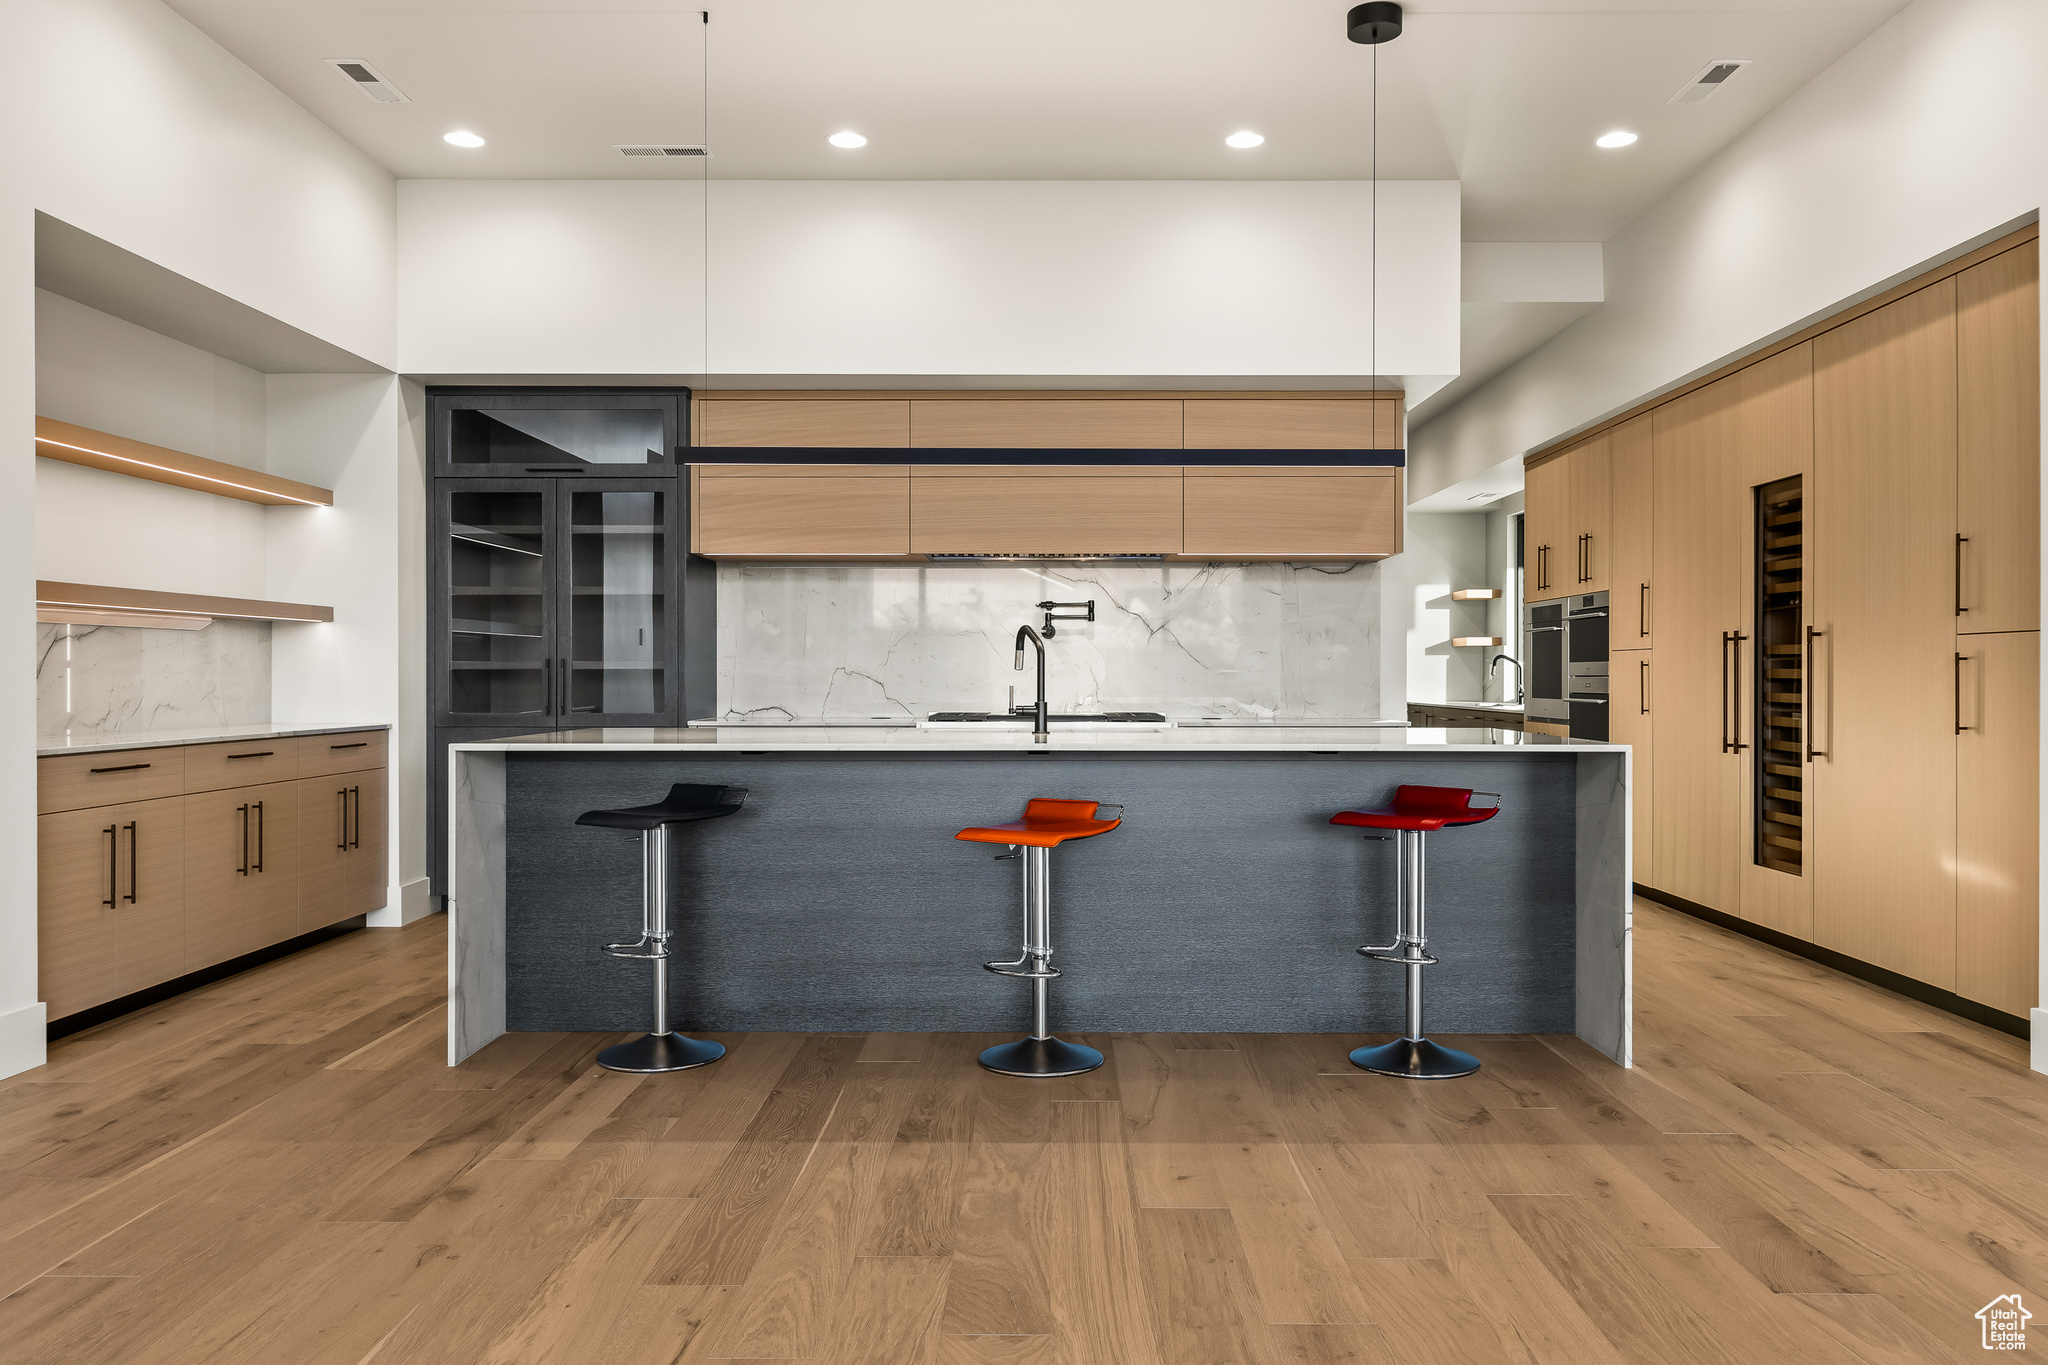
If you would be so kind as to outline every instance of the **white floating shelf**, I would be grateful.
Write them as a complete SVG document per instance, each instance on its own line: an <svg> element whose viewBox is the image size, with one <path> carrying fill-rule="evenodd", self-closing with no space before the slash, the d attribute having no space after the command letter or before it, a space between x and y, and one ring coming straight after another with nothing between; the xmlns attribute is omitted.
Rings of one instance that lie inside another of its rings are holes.
<svg viewBox="0 0 2048 1365"><path fill-rule="evenodd" d="M1501 637L1489 637L1470 636L1466 637L1454 637L1449 641L1453 646L1466 647L1496 647L1502 645L1503 641Z"/></svg>
<svg viewBox="0 0 2048 1365"><path fill-rule="evenodd" d="M1504 591L1500 589L1484 588L1486 589L1460 589L1452 591L1451 598L1455 601L1472 601L1495 600L1505 597Z"/></svg>

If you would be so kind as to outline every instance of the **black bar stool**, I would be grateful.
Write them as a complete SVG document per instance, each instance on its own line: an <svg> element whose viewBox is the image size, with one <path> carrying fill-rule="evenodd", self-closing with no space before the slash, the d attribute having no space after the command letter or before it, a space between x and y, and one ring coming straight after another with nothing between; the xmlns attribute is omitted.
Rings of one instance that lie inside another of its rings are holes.
<svg viewBox="0 0 2048 1365"><path fill-rule="evenodd" d="M722 1044L672 1033L668 1021L667 969L669 959L668 826L732 815L743 806L747 789L698 784L674 784L662 803L631 808L587 811L577 818L577 825L641 831L643 858L643 933L637 942L605 944L602 950L616 957L649 960L654 963L654 1025L651 1032L635 1040L610 1047L597 1054L598 1065L614 1071L653 1073L691 1069L720 1059L727 1051Z"/></svg>
<svg viewBox="0 0 2048 1365"><path fill-rule="evenodd" d="M1019 1041L986 1049L979 1056L981 1066L1001 1074L1026 1077L1053 1077L1080 1074L1103 1066L1104 1055L1091 1047L1067 1043L1050 1035L1047 994L1048 981L1062 974L1050 965L1049 900L1049 850L1064 842L1104 834L1120 826L1123 806L1117 805L1118 819L1096 819L1101 806L1091 801L1030 798L1023 819L1000 825L962 829L956 836L958 840L1009 845L1010 851L998 858L1022 857L1024 940L1019 959L1011 962L982 964L990 972L1031 980L1033 992L1032 1033Z"/></svg>
<svg viewBox="0 0 2048 1365"><path fill-rule="evenodd" d="M1451 827L1481 823L1499 813L1499 794L1452 788L1401 785L1391 806L1342 812L1330 819L1332 824L1396 831L1398 860L1398 922L1396 942L1384 947L1361 946L1357 952L1370 958L1399 964L1407 968L1405 1036L1386 1044L1357 1048L1348 1055L1354 1066L1379 1074L1423 1079L1452 1078L1476 1073L1481 1063L1472 1055L1431 1042L1423 1033L1423 968L1439 960L1427 952L1424 913L1424 835ZM1475 795L1494 797L1493 807L1472 807L1469 800Z"/></svg>

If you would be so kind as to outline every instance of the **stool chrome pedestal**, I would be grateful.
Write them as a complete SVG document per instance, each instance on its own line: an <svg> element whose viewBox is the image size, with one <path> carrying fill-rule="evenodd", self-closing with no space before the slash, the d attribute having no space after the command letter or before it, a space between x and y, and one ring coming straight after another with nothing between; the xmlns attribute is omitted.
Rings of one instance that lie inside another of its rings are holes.
<svg viewBox="0 0 2048 1365"><path fill-rule="evenodd" d="M1023 876L1023 943L1018 960L983 963L984 970L1032 982L1032 1024L1028 1037L984 1050L978 1059L983 1067L1004 1075L1046 1078L1081 1074L1103 1066L1104 1055L1094 1048L1066 1042L1051 1035L1048 1012L1048 984L1062 974L1052 966L1049 921L1049 855L1051 848L1067 840L1091 837L1115 829L1121 822L1122 806L1114 806L1120 817L1107 820L1095 818L1102 807L1096 802L1033 798L1021 820L990 827L969 827L955 836L964 841L1007 844L1010 850L998 858L1021 858Z"/></svg>
<svg viewBox="0 0 2048 1365"><path fill-rule="evenodd" d="M1337 814L1332 824L1392 830L1397 844L1398 918L1395 942L1384 946L1362 946L1356 951L1366 957L1402 965L1406 970L1405 1034L1392 1042L1355 1049L1348 1056L1354 1065L1377 1074L1419 1079L1450 1079L1475 1073L1482 1065L1475 1056L1428 1040L1423 1031L1423 969L1439 960L1427 951L1424 884L1424 834L1454 826L1480 823L1498 814L1498 794L1459 789L1402 785L1392 806ZM1494 797L1493 807L1472 807L1469 800L1474 794Z"/></svg>
<svg viewBox="0 0 2048 1365"><path fill-rule="evenodd" d="M722 1044L673 1033L668 1020L668 976L670 927L668 897L668 843L671 825L732 815L743 806L747 790L700 784L675 784L663 802L647 806L586 812L575 821L579 825L640 831L642 838L643 876L643 928L638 941L605 944L601 950L615 957L652 961L654 969L653 1029L645 1036L601 1050L596 1060L604 1068L622 1072L655 1073L695 1068L720 1059L727 1051Z"/></svg>

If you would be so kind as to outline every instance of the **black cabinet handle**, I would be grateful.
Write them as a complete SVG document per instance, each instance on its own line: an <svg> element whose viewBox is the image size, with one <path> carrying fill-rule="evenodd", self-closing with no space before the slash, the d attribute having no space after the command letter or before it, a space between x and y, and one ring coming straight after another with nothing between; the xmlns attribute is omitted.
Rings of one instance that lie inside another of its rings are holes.
<svg viewBox="0 0 2048 1365"><path fill-rule="evenodd" d="M553 657L547 657L543 659L544 676L543 685L544 699L543 714L553 716L554 690Z"/></svg>
<svg viewBox="0 0 2048 1365"><path fill-rule="evenodd" d="M350 787L350 800L353 810L353 819L349 847L354 850L360 848L360 787Z"/></svg>
<svg viewBox="0 0 2048 1365"><path fill-rule="evenodd" d="M585 466L559 466L533 466L525 467L525 472L534 473L568 473L581 472Z"/></svg>
<svg viewBox="0 0 2048 1365"><path fill-rule="evenodd" d="M1801 682L1802 694L1803 728L1805 736L1805 761L1810 764L1814 758L1829 756L1813 747L1813 736L1817 727L1817 711L1818 689L1814 671L1815 655L1813 642L1825 634L1809 626L1805 631L1804 653Z"/></svg>
<svg viewBox="0 0 2048 1365"><path fill-rule="evenodd" d="M353 742L355 743L337 744L330 745L330 750L342 750L368 747L368 742Z"/></svg>
<svg viewBox="0 0 2048 1365"><path fill-rule="evenodd" d="M274 756L275 751L256 751L254 752L226 755L227 759L231 760L270 756Z"/></svg>
<svg viewBox="0 0 2048 1365"><path fill-rule="evenodd" d="M251 871L263 872L264 838L263 802L257 802L252 804L256 819L256 855Z"/></svg>
<svg viewBox="0 0 2048 1365"><path fill-rule="evenodd" d="M565 718L571 713L571 695L569 662L567 657L558 659L557 673L560 690L560 714Z"/></svg>
<svg viewBox="0 0 2048 1365"><path fill-rule="evenodd" d="M1640 585L1639 598L1639 638L1646 638L1650 635L1648 613L1649 591L1650 585L1646 582Z"/></svg>
<svg viewBox="0 0 2048 1365"><path fill-rule="evenodd" d="M109 896L100 903L105 907L112 908L117 905L118 889L118 831L116 826L108 826L101 832L109 838Z"/></svg>
<svg viewBox="0 0 2048 1365"><path fill-rule="evenodd" d="M136 822L130 822L126 827L130 843L130 892L124 899L131 903L136 903L138 899L139 885L137 874L138 866L138 826Z"/></svg>
<svg viewBox="0 0 2048 1365"><path fill-rule="evenodd" d="M345 850L348 845L348 811L347 788L337 790L340 807L340 831L337 849Z"/></svg>
<svg viewBox="0 0 2048 1365"><path fill-rule="evenodd" d="M1957 653L1954 657L1954 732L1959 735L1976 727L1965 726L1962 722L1962 665L1970 657Z"/></svg>
<svg viewBox="0 0 2048 1365"><path fill-rule="evenodd" d="M141 770L153 766L148 763L139 763L112 767L96 768L89 769L91 773L96 774Z"/></svg>
<svg viewBox="0 0 2048 1365"><path fill-rule="evenodd" d="M1954 613L1958 616L1966 614L1969 609L1963 604L1963 547L1970 542L1966 536L1959 534L1955 537L1954 598Z"/></svg>
<svg viewBox="0 0 2048 1365"><path fill-rule="evenodd" d="M1732 731L1731 752L1740 753L1751 747L1740 740L1742 729L1741 688L1741 644L1750 637L1738 631L1731 633L1730 638L1733 648L1732 689L1733 708L1732 713Z"/></svg>
<svg viewBox="0 0 2048 1365"><path fill-rule="evenodd" d="M249 806L245 804L236 808L242 817L242 850L241 863L237 870L239 875L247 875L249 871L249 853L250 849L249 828Z"/></svg>
<svg viewBox="0 0 2048 1365"><path fill-rule="evenodd" d="M1649 714L1647 687L1648 674L1650 666L1648 660L1639 660L1639 714L1645 715Z"/></svg>

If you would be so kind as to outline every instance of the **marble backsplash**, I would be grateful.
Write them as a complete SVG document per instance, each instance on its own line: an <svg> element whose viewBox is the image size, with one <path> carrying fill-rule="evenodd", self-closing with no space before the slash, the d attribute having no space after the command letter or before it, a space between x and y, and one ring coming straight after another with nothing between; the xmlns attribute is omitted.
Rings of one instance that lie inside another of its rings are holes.
<svg viewBox="0 0 2048 1365"><path fill-rule="evenodd" d="M218 620L196 631L130 627L40 623L37 627L37 726L39 738L103 736L168 729L267 723L271 717L271 625L267 622Z"/></svg>
<svg viewBox="0 0 2048 1365"><path fill-rule="evenodd" d="M1038 600L1097 601L1097 622L1062 624L1048 647L1048 701L1061 711L1165 710L1168 714L1259 718L1376 717L1380 712L1380 565L1374 563L1086 565L1072 563L962 566L729 564L719 566L719 694L724 718L754 720L921 716L939 710L1002 710L1014 685L1021 703L1034 697L1036 660L1027 643L1026 672L1012 671L1016 626L1041 623Z"/></svg>

